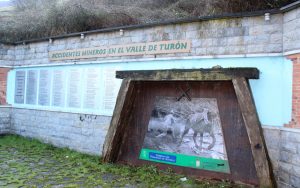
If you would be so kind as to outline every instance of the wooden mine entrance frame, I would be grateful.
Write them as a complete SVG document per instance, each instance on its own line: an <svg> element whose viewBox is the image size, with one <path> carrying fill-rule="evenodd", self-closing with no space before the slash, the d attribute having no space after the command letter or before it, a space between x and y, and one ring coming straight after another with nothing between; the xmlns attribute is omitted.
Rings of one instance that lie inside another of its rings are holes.
<svg viewBox="0 0 300 188"><path fill-rule="evenodd" d="M259 70L255 68L214 68L212 69L183 69L161 70L133 71L117 71L116 77L124 80L123 81L117 99L116 105L109 129L106 137L103 149L103 158L104 162L117 162L117 160L122 144L126 138L123 133L127 128L131 112L134 105L132 98L135 88L134 86L135 82L144 81L226 81L232 81L233 86L242 116L250 144L254 164L257 175L258 182L260 187L274 187L275 185L273 178L272 169L266 147L260 122L256 110L250 87L249 86L248 79L259 79Z"/></svg>

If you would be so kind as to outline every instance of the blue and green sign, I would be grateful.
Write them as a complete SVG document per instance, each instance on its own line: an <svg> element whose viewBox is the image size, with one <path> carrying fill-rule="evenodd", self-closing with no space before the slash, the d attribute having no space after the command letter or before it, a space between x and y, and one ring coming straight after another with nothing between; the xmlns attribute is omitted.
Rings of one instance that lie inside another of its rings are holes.
<svg viewBox="0 0 300 188"><path fill-rule="evenodd" d="M227 160L225 160L209 158L202 157L192 156L167 152L158 151L149 149L142 149L139 157L140 159L145 160L173 165L193 168L205 170L220 172L226 173L230 173L230 170L229 165Z"/></svg>

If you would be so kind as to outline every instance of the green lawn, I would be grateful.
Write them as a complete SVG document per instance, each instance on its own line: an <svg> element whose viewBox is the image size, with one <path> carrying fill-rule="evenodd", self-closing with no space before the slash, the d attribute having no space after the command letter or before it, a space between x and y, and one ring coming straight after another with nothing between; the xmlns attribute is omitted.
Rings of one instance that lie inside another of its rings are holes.
<svg viewBox="0 0 300 188"><path fill-rule="evenodd" d="M56 148L50 145L44 144L36 140L28 139L17 136L0 136L0 187L59 187L173 187L241 187L225 182L198 181L188 178L186 182L179 181L183 176L172 173L171 171L167 172L161 171L152 166L140 167L132 167L113 164L104 164L100 162L99 157L86 155L66 149Z"/></svg>

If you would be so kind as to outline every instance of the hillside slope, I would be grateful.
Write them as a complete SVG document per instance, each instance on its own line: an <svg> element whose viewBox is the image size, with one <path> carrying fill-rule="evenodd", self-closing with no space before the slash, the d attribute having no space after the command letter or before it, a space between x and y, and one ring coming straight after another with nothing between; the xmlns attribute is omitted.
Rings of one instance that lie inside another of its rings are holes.
<svg viewBox="0 0 300 188"><path fill-rule="evenodd" d="M11 42L56 35L104 28L118 26L146 23L170 19L193 17L201 16L216 15L227 13L241 12L277 8L296 1L297 0L253 0L249 1L241 0L14 0L14 9L9 11L2 11L0 18L0 41Z"/></svg>

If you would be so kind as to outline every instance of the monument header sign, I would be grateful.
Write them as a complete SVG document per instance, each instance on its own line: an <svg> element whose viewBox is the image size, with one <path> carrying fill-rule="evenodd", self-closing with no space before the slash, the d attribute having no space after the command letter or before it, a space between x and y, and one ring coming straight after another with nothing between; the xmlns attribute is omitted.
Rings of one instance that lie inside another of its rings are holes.
<svg viewBox="0 0 300 188"><path fill-rule="evenodd" d="M162 41L158 42L140 43L136 43L124 45L116 45L99 47L79 49L61 51L57 51L49 52L49 59L53 61L60 60L84 59L91 58L103 57L124 56L147 55L161 54L180 53L186 53L190 52L191 48L191 42L188 40L176 40L174 41Z"/></svg>

